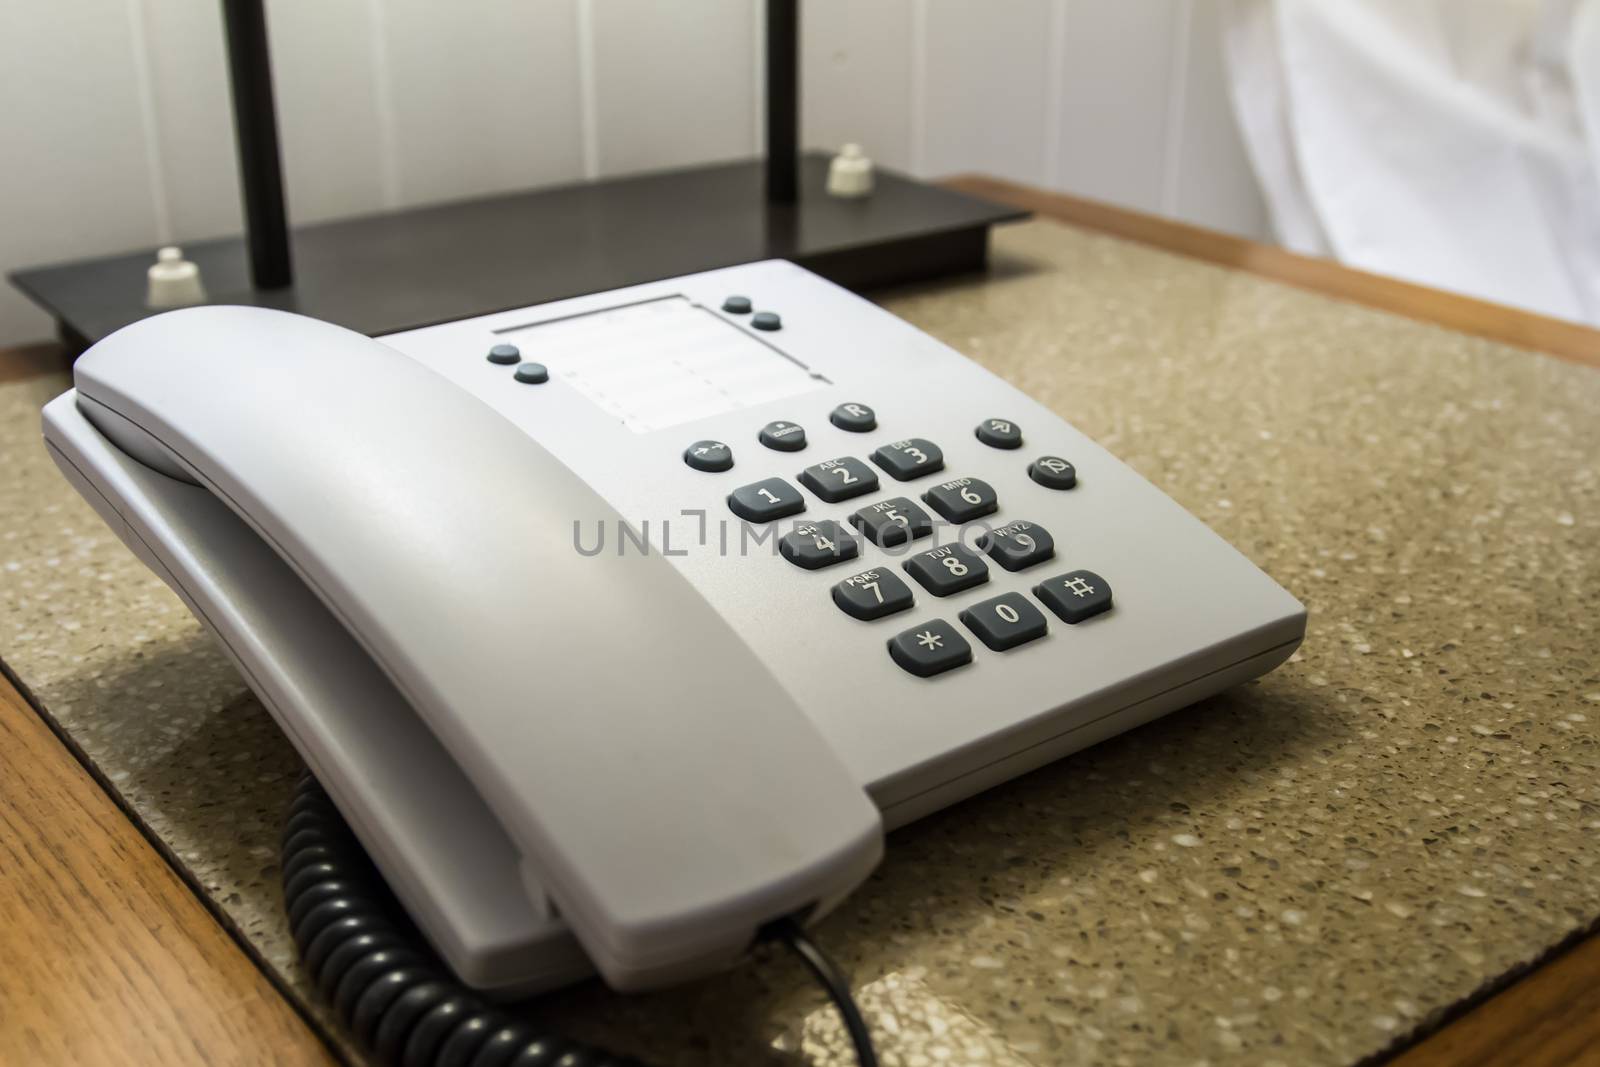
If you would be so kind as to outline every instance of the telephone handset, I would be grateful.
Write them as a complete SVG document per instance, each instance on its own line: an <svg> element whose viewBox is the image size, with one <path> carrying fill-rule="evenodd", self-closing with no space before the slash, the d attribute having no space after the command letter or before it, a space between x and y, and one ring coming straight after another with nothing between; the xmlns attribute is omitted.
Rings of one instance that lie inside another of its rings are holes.
<svg viewBox="0 0 1600 1067"><path fill-rule="evenodd" d="M324 323L266 309L209 307L170 312L119 330L78 359L75 388L45 407L45 441L68 479L213 632L323 783L418 925L464 982L504 994L552 988L595 969L621 990L665 984L734 963L772 922L822 916L869 874L891 828L1268 670L1287 659L1305 634L1305 608L1212 531L1053 412L901 320L791 264L772 260L369 339Z"/></svg>
<svg viewBox="0 0 1600 1067"><path fill-rule="evenodd" d="M275 551L359 643L471 779L597 967L617 988L634 988L726 965L747 949L764 923L840 899L869 872L881 853L881 820L863 789L769 672L661 555L632 554L599 562L573 558L570 523L618 522L621 516L544 449L455 385L363 336L311 319L256 308L199 308L143 320L100 343L76 365L77 408L107 439L162 473L209 490Z"/></svg>

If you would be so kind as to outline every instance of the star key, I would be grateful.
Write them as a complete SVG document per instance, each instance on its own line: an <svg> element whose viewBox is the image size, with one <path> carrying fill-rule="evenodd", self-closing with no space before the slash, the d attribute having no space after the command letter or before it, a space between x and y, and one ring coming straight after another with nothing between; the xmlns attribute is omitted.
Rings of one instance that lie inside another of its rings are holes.
<svg viewBox="0 0 1600 1067"><path fill-rule="evenodd" d="M972 659L972 647L951 624L942 619L934 619L910 628L890 638L887 644L891 658L905 670L920 677L930 677L970 663Z"/></svg>

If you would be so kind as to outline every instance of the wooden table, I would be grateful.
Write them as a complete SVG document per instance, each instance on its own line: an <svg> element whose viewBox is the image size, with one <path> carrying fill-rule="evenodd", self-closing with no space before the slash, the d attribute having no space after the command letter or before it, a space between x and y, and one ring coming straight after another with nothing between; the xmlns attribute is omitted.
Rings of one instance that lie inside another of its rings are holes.
<svg viewBox="0 0 1600 1067"><path fill-rule="evenodd" d="M0 684L0 1062L209 1064L223 1062L331 1063L332 1054L104 790L5 677ZM1065 222L1261 275L1344 300L1371 306L1600 368L1600 331L1353 270L1234 237L1085 200L978 177L951 179L949 185ZM1455 1020L1390 1061L1400 1067L1463 1067L1480 1064L1600 1064L1600 938L1589 938L1476 1004L1467 1004ZM59 347L39 345L0 352L0 382L61 367Z"/></svg>

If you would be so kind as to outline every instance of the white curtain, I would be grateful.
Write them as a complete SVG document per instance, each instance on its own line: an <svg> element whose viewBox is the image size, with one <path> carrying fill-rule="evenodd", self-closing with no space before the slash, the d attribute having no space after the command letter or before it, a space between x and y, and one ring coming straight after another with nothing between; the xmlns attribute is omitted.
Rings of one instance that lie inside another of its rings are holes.
<svg viewBox="0 0 1600 1067"><path fill-rule="evenodd" d="M1279 239L1288 247L1366 269L1563 318L1600 323L1600 0L1234 0L1224 27L1230 86L1248 152L1264 190Z"/></svg>

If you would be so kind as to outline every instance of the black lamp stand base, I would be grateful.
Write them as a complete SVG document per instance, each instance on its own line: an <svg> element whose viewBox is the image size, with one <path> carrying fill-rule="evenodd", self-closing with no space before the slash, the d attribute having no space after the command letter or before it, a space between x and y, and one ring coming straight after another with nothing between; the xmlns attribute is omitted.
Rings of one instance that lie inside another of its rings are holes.
<svg viewBox="0 0 1600 1067"><path fill-rule="evenodd" d="M825 194L827 156L815 154L802 158L799 200L790 204L768 204L761 161L739 162L545 189L360 217L298 228L291 233L295 280L288 289L262 290L252 287L244 240L232 237L186 244L185 256L198 264L211 302L265 306L295 311L376 335L761 259L787 258L854 290L980 269L986 264L989 226L1026 217L1025 213L880 170L872 197L845 201ZM146 268L155 260L152 250L15 272L12 283L55 317L62 339L78 350L152 311L144 306Z"/></svg>

